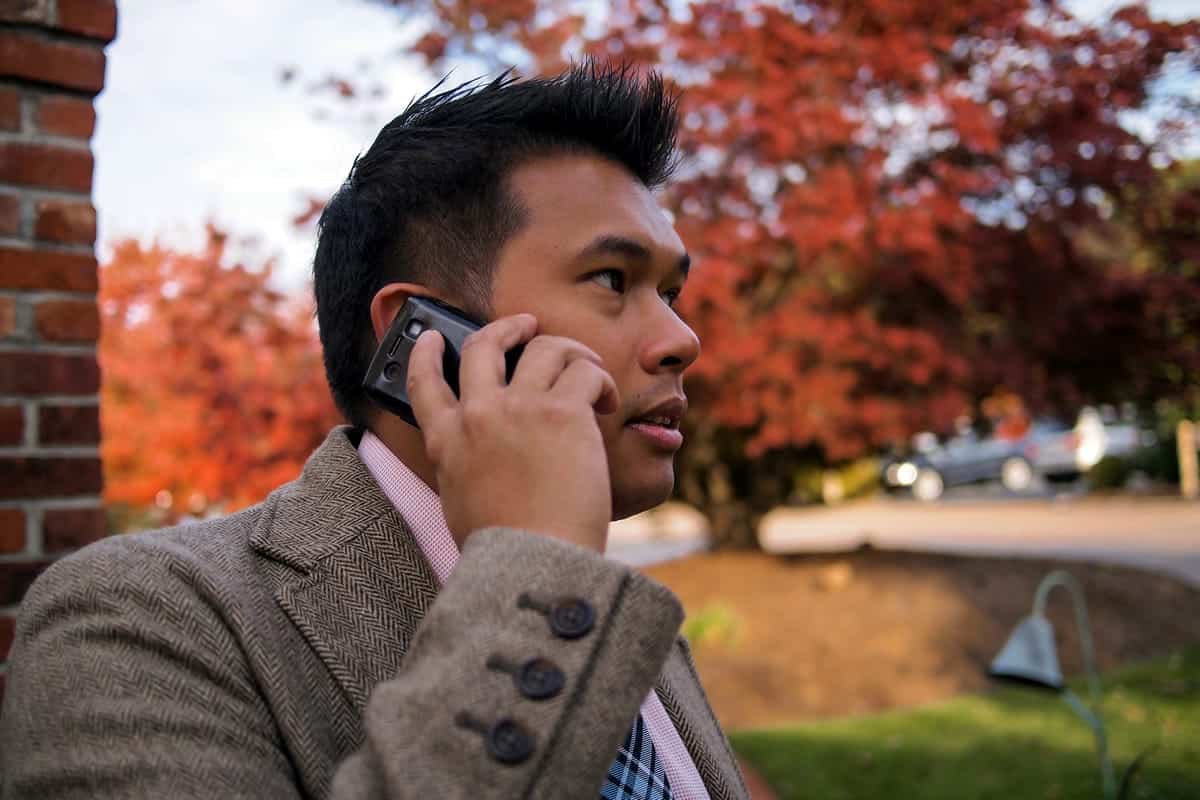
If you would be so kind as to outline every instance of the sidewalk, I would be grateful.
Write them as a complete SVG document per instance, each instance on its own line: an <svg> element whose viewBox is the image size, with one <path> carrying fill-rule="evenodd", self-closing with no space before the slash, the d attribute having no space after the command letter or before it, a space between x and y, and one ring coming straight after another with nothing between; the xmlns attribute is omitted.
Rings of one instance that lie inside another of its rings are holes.
<svg viewBox="0 0 1200 800"><path fill-rule="evenodd" d="M845 552L867 544L882 549L982 555L1046 557L1119 563L1161 570L1200 587L1200 504L1173 499L1086 498L1063 501L1047 500L924 504L906 500L874 499L831 508L799 509L780 508L768 514L760 528L759 541L766 553Z"/></svg>

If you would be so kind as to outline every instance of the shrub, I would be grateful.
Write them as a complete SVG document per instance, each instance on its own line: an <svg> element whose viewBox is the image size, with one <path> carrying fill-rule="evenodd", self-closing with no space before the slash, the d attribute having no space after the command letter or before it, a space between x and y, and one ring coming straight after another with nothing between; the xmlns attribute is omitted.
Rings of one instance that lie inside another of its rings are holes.
<svg viewBox="0 0 1200 800"><path fill-rule="evenodd" d="M1088 485L1093 489L1111 489L1123 487L1128 479L1132 471L1132 465L1128 459L1111 456L1105 456L1090 469L1087 474Z"/></svg>
<svg viewBox="0 0 1200 800"><path fill-rule="evenodd" d="M689 642L698 647L716 645L731 647L736 644L742 622L740 616L728 605L721 603L710 603L694 614L689 614L682 625L682 632Z"/></svg>

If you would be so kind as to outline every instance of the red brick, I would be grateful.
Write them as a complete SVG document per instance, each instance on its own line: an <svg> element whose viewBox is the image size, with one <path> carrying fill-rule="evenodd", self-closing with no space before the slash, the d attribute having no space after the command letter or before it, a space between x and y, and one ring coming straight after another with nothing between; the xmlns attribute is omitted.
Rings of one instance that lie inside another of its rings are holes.
<svg viewBox="0 0 1200 800"><path fill-rule="evenodd" d="M44 354L28 352L0 352L0 394L29 396L43 394L88 395L97 393L99 389L99 368L95 355Z"/></svg>
<svg viewBox="0 0 1200 800"><path fill-rule="evenodd" d="M51 565L51 561L40 561L36 562L10 562L0 563L0 606L9 606L19 604L29 587L44 570Z"/></svg>
<svg viewBox="0 0 1200 800"><path fill-rule="evenodd" d="M15 631L15 619L12 615L0 615L0 660L6 660L11 648Z"/></svg>
<svg viewBox="0 0 1200 800"><path fill-rule="evenodd" d="M82 139L88 139L93 135L96 117L94 107L91 101L73 97L61 96L47 96L40 101L37 114L37 123L40 130L47 133Z"/></svg>
<svg viewBox="0 0 1200 800"><path fill-rule="evenodd" d="M99 43L95 45L55 41L37 34L6 31L0 36L0 77L20 78L98 94L103 87L105 71L105 55Z"/></svg>
<svg viewBox="0 0 1200 800"><path fill-rule="evenodd" d="M76 549L106 537L109 533L106 514L102 508L74 509L48 510L44 513L43 540L45 549L48 554L56 554L68 550Z"/></svg>
<svg viewBox="0 0 1200 800"><path fill-rule="evenodd" d="M41 23L48 24L52 22L52 12L50 0L5 0L0 3L0 21L9 22Z"/></svg>
<svg viewBox="0 0 1200 800"><path fill-rule="evenodd" d="M82 406L42 406L39 410L38 437L41 444L56 445L95 444L100 442L100 428L99 407L94 405Z"/></svg>
<svg viewBox="0 0 1200 800"><path fill-rule="evenodd" d="M24 439L24 408L20 405L10 405L0 406L0 445L9 446L20 445Z"/></svg>
<svg viewBox="0 0 1200 800"><path fill-rule="evenodd" d="M38 303L35 310L36 329L44 340L67 342L94 342L99 339L100 325L98 309L94 301L57 300Z"/></svg>
<svg viewBox="0 0 1200 800"><path fill-rule="evenodd" d="M9 554L22 552L25 548L26 530L26 524L25 513L19 509L0 509L0 553Z"/></svg>
<svg viewBox="0 0 1200 800"><path fill-rule="evenodd" d="M16 327L15 306L15 302L14 298L8 297L0 297L0 338L6 337L13 334Z"/></svg>
<svg viewBox="0 0 1200 800"><path fill-rule="evenodd" d="M98 458L10 456L0 456L0 499L12 499L54 497L97 494L102 490L101 462Z"/></svg>
<svg viewBox="0 0 1200 800"><path fill-rule="evenodd" d="M95 292L98 287L98 273L97 262L94 256L88 255L16 248L0 248L0 289L43 289L61 291Z"/></svg>
<svg viewBox="0 0 1200 800"><path fill-rule="evenodd" d="M0 144L0 181L22 185L82 192L90 192L93 172L93 158L90 150L69 148L26 142L10 142Z"/></svg>
<svg viewBox="0 0 1200 800"><path fill-rule="evenodd" d="M105 41L111 41L116 37L117 11L115 0L58 0L58 25L64 30Z"/></svg>
<svg viewBox="0 0 1200 800"><path fill-rule="evenodd" d="M69 202L57 200L38 201L35 228L35 238L39 240L64 244L94 244L96 236L96 211L89 202Z"/></svg>
<svg viewBox="0 0 1200 800"><path fill-rule="evenodd" d="M17 195L0 194L0 235L7 236L17 236L20 232L20 199Z"/></svg>
<svg viewBox="0 0 1200 800"><path fill-rule="evenodd" d="M0 129L10 131L18 131L21 127L21 97L18 90L11 88L0 88Z"/></svg>

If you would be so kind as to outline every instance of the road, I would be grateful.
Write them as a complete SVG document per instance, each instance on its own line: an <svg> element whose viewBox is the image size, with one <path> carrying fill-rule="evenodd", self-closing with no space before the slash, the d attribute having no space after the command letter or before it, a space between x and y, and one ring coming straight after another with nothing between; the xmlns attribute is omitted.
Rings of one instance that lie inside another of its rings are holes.
<svg viewBox="0 0 1200 800"><path fill-rule="evenodd" d="M778 509L767 516L760 530L760 541L766 552L785 553L846 551L867 544L878 548L968 554L1044 557L1120 563L1165 571L1200 587L1200 504L1171 498L1095 498L1066 496L1055 499L977 500L926 504L908 500L884 498L814 509Z"/></svg>

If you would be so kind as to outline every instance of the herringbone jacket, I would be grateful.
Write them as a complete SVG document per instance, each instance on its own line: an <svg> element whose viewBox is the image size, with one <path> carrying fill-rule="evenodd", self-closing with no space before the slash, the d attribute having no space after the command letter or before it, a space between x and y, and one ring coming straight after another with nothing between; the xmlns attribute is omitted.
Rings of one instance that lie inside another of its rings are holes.
<svg viewBox="0 0 1200 800"><path fill-rule="evenodd" d="M747 797L740 774L696 677L685 642L676 635L683 611L668 589L635 571L578 547L518 529L487 529L470 536L455 571L440 591L420 549L359 458L353 430L338 427L311 457L301 476L252 509L214 521L104 540L56 563L28 591L18 621L0 724L0 777L5 798L518 798L593 798L644 697L654 685L715 800Z"/></svg>

